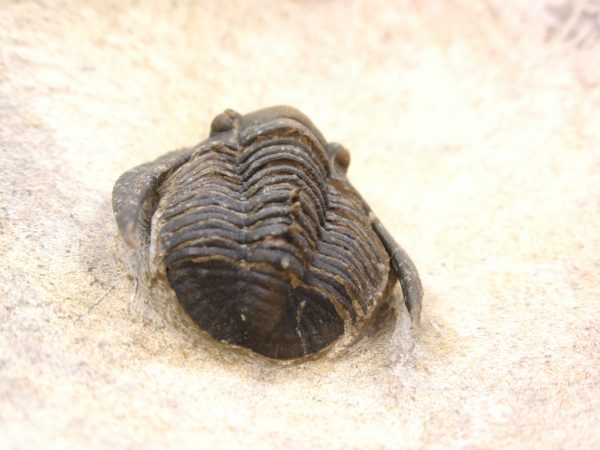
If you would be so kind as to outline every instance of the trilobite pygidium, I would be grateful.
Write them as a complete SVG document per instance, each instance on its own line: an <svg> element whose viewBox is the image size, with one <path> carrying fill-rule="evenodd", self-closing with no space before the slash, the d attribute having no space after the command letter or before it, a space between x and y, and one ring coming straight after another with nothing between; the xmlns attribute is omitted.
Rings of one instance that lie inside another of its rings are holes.
<svg viewBox="0 0 600 450"><path fill-rule="evenodd" d="M348 150L337 144L328 143L307 117L291 107L273 107L244 115L228 110L213 119L209 138L194 147L176 151L126 172L118 179L113 192L113 206L120 231L126 242L135 247L153 246L158 278L166 279L183 307L199 327L218 340L244 347L271 358L291 359L313 354L328 348L342 336L356 336L379 306L386 301L397 277L400 281L406 306L414 319L420 316L422 290L417 271L407 254L398 246L347 179L345 174L350 161Z"/></svg>

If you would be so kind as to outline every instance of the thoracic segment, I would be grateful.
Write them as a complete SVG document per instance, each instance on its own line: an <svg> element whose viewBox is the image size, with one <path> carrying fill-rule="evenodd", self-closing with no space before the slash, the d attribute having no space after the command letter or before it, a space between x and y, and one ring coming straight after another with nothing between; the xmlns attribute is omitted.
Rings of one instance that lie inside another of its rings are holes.
<svg viewBox="0 0 600 450"><path fill-rule="evenodd" d="M386 252L370 226L360 198L348 184L330 179L325 149L308 131L281 121L277 124L245 130L240 138L240 151L219 142L201 145L192 158L168 178L161 188L157 222L157 257L166 270L168 279L182 305L198 325L217 339L250 348L269 357L283 359L295 358L320 351L332 343L345 332L345 328L360 324L373 308L378 293L387 282L389 266L376 258Z"/></svg>

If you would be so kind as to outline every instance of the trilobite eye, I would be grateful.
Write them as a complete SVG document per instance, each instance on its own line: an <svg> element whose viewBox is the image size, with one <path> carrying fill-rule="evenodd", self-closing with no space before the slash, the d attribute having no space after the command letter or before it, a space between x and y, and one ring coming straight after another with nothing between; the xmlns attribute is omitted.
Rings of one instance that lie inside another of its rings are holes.
<svg viewBox="0 0 600 450"><path fill-rule="evenodd" d="M211 124L211 132L214 133L224 132L232 129L234 125L233 119L225 112L216 116L213 120Z"/></svg>
<svg viewBox="0 0 600 450"><path fill-rule="evenodd" d="M335 163L340 166L343 170L346 170L349 166L351 158L350 153L347 149L341 146L340 146L336 149L335 158Z"/></svg>

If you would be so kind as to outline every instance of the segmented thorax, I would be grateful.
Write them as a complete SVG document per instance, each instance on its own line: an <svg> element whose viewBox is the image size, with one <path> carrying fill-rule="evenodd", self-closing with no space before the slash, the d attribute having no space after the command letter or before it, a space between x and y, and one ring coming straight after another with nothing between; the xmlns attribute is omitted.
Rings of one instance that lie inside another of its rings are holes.
<svg viewBox="0 0 600 450"><path fill-rule="evenodd" d="M385 251L371 227L361 198L343 177L336 177L332 150L306 117L239 116L231 111L215 118L211 138L199 145L190 160L170 175L160 188L160 199L155 218L156 257L180 303L198 325L216 339L249 348L266 356L283 359L295 358L318 352L361 325L380 299L388 283L388 265Z"/></svg>

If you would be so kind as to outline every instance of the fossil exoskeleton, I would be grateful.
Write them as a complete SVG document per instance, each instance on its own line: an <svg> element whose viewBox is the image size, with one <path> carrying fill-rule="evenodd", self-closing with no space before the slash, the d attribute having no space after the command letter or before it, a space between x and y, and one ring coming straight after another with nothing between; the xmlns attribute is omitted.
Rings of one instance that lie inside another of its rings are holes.
<svg viewBox="0 0 600 450"><path fill-rule="evenodd" d="M120 231L126 242L133 247L152 247L157 276L171 287L183 308L200 328L218 340L246 348L271 358L292 359L323 352L343 337L358 336L378 308L387 300L396 280L400 281L405 304L414 321L420 316L422 289L417 271L407 254L400 248L346 178L350 155L340 144L328 143L308 118L292 107L279 106L243 115L229 109L216 117L211 124L210 137L194 147L171 152L153 162L141 165L123 174L113 189L113 206Z"/></svg>

